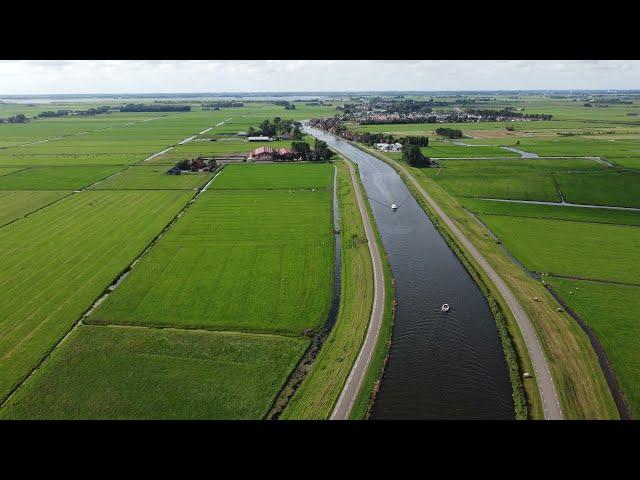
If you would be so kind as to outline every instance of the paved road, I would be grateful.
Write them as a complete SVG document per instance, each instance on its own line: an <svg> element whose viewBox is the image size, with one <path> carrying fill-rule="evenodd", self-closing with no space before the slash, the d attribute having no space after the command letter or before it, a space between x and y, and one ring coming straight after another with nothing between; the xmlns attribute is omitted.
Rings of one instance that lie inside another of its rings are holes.
<svg viewBox="0 0 640 480"><path fill-rule="evenodd" d="M511 290L497 273L451 219L431 197L402 164L390 159L399 170L403 172L440 218L450 229L457 239L466 249L489 277L504 298L519 326L533 364L534 371L543 405L545 419L554 420L561 420L563 416L550 370L536 333L527 314Z"/></svg>
<svg viewBox="0 0 640 480"><path fill-rule="evenodd" d="M383 318L385 299L385 288L383 264L362 193L355 171L351 162L347 161L349 167L359 209L363 222L373 266L374 280L374 301L368 328L363 344L330 418L334 420L344 420L349 418L354 403L360 391L376 346Z"/></svg>

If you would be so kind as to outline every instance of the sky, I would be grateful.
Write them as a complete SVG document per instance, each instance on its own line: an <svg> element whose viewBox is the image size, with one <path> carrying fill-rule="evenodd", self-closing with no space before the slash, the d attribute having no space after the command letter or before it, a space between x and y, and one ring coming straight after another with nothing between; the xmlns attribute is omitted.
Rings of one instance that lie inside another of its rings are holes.
<svg viewBox="0 0 640 480"><path fill-rule="evenodd" d="M0 95L122 93L196 93L316 91L381 91L398 90L440 91L453 90L621 89L640 89L640 61L607 60L603 61L566 61L472 60L468 61L350 60L226 60L222 61L122 60L28 60L22 61L0 60Z"/></svg>

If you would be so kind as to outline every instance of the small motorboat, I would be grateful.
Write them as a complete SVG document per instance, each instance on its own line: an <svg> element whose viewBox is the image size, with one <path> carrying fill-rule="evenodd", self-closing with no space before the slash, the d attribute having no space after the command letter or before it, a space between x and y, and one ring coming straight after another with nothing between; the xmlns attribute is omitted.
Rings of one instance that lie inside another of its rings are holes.
<svg viewBox="0 0 640 480"><path fill-rule="evenodd" d="M448 312L450 310L450 306L446 303L441 306L441 311L444 312Z"/></svg>
<svg viewBox="0 0 640 480"><path fill-rule="evenodd" d="M391 205L392 212L393 210L394 212L397 211L398 207L395 203Z"/></svg>

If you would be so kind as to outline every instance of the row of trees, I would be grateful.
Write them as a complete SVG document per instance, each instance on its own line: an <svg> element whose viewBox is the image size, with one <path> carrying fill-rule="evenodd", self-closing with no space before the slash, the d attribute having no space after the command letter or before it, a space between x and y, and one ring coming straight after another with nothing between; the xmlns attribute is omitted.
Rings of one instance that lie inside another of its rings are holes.
<svg viewBox="0 0 640 480"><path fill-rule="evenodd" d="M461 130L449 128L439 128L435 130L437 135L446 137L452 139L458 138L462 138L463 134Z"/></svg>
<svg viewBox="0 0 640 480"><path fill-rule="evenodd" d="M191 111L191 105L163 104L134 104L130 103L119 108L120 112L180 112Z"/></svg>
<svg viewBox="0 0 640 480"><path fill-rule="evenodd" d="M429 137L423 136L406 136L402 139L401 139L400 143L407 144L415 145L421 147L428 147L429 143Z"/></svg>
<svg viewBox="0 0 640 480"><path fill-rule="evenodd" d="M5 119L0 119L0 124L3 123L28 123L29 119L23 114L18 114Z"/></svg>
<svg viewBox="0 0 640 480"><path fill-rule="evenodd" d="M42 112L37 115L37 117L46 118L66 116L67 116L72 112L69 110L58 110L56 111L48 111Z"/></svg>
<svg viewBox="0 0 640 480"><path fill-rule="evenodd" d="M76 116L77 115L86 116L90 116L102 114L106 114L111 113L111 110L109 106L102 106L100 107L93 107L86 110L75 111Z"/></svg>

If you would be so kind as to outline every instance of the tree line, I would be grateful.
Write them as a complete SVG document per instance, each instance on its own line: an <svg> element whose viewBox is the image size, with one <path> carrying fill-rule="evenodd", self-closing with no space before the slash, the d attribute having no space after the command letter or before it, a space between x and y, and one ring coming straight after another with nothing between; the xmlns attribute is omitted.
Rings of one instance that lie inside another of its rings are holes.
<svg viewBox="0 0 640 480"><path fill-rule="evenodd" d="M156 104L135 104L130 103L119 108L120 112L182 112L191 111L191 106L189 105Z"/></svg>

